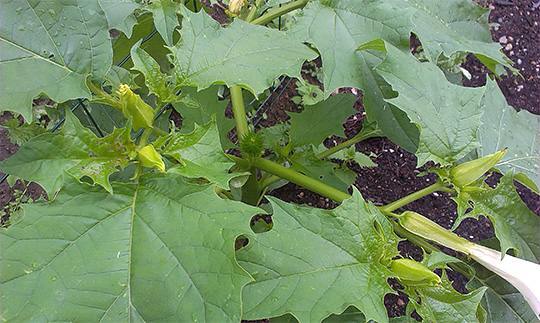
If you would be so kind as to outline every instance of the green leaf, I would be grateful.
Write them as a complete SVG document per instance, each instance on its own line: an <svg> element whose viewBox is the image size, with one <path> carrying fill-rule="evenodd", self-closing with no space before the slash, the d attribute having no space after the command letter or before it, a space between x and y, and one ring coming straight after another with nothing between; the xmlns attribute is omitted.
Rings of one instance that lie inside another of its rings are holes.
<svg viewBox="0 0 540 323"><path fill-rule="evenodd" d="M239 85L258 95L271 86L274 80L281 75L287 75L300 78L300 70L304 61L316 58L316 53L297 40L281 32L264 27L250 24L237 19L226 28L221 28L220 24L208 16L204 11L195 14L182 6L181 11L183 16L180 42L171 48L173 55L172 62L175 66L174 71L178 85L194 85L199 89L203 89L217 83L229 86Z"/></svg>
<svg viewBox="0 0 540 323"><path fill-rule="evenodd" d="M194 131L188 134L175 133L163 149L162 153L173 157L182 164L169 170L169 172L177 173L187 177L196 178L203 177L223 188L229 189L229 181L233 178L245 175L245 173L229 173L228 171L234 164L224 153L219 144L219 137L217 127L215 121L202 126L196 125Z"/></svg>
<svg viewBox="0 0 540 323"><path fill-rule="evenodd" d="M338 315L333 314L326 318L321 322L325 323L352 323L365 322L366 320L364 315L357 309L353 306L349 306L344 312ZM298 322L296 318L289 314L279 317L270 319L270 323L294 323ZM392 319L389 320L392 322Z"/></svg>
<svg viewBox="0 0 540 323"><path fill-rule="evenodd" d="M131 49L131 56L134 66L132 69L140 71L144 76L146 85L151 93L155 93L162 102L172 102L176 100L175 92L169 81L169 77L161 72L159 64L145 51L139 47L141 43L139 40Z"/></svg>
<svg viewBox="0 0 540 323"><path fill-rule="evenodd" d="M138 88L134 80L136 75L131 73L127 70L123 68L116 65L113 65L105 77L105 83L101 86L104 87L110 85L113 90L118 90L121 84L128 84L133 90Z"/></svg>
<svg viewBox="0 0 540 323"><path fill-rule="evenodd" d="M316 157L312 146L306 146L301 148L296 149L290 160L292 162L291 169L298 171L308 176L319 180L341 191L346 191L353 183L356 177L356 173L346 168L345 174L339 174L341 177L337 177L336 170L341 170L340 166L332 162L320 159ZM343 177L346 180L342 180Z"/></svg>
<svg viewBox="0 0 540 323"><path fill-rule="evenodd" d="M521 172L525 174L535 182L537 186L540 186L540 116L534 115L525 110L518 112L512 107L508 105L496 82L488 79L486 87L486 93L484 97L482 108L484 112L481 119L482 123L478 130L478 137L482 147L477 148L479 157L491 154L508 146L508 151L496 168L505 173L513 169L517 172Z"/></svg>
<svg viewBox="0 0 540 323"><path fill-rule="evenodd" d="M182 115L182 124L181 133L189 133L193 131L196 124L205 124L211 121L211 116L214 115L218 127L221 145L225 149L233 146L230 140L228 139L227 134L235 125L234 120L225 117L225 109L228 103L228 100L219 100L218 94L219 92L219 86L212 86L209 88L198 92L195 87L182 87L182 96L177 102L173 102L174 109Z"/></svg>
<svg viewBox="0 0 540 323"><path fill-rule="evenodd" d="M162 0L158 1L155 1L150 5L145 8L152 12L155 26L158 31L161 35L165 42L169 46L173 46L173 37L175 29L180 26L178 19L177 12L178 14L181 5L178 3L171 0Z"/></svg>
<svg viewBox="0 0 540 323"><path fill-rule="evenodd" d="M114 42L113 47L114 56L113 60L114 64L118 64L123 61L126 56L129 55L133 46L142 39L152 35L145 42L140 45L140 48L146 52L156 60L164 73L170 71L170 63L166 56L170 51L165 47L166 45L160 34L154 30L156 30L154 25L153 16L149 13L143 13L137 17L137 24L134 26L132 34L129 38L123 34L119 35ZM128 60L121 66L126 69L129 69L134 66L132 60Z"/></svg>
<svg viewBox="0 0 540 323"><path fill-rule="evenodd" d="M143 176L138 184L114 184L114 194L110 194L101 188L70 180L53 201L46 204L24 205L25 215L21 222L0 232L2 284L2 318L8 321L72 321L91 322L158 321L239 322L241 315L241 289L251 278L237 263L234 256L234 241L238 235L250 232L249 220L259 209L235 202L218 198L213 191L213 187L186 184L178 174Z"/></svg>
<svg viewBox="0 0 540 323"><path fill-rule="evenodd" d="M510 249L516 250L521 258L537 263L540 263L540 243L538 237L538 228L540 228L540 218L530 210L523 202L516 191L513 182L513 174L512 171L503 176L495 189L492 189L486 186L481 190L477 190L463 194L462 200L472 201L473 211L465 214L458 214L457 224L466 217L474 216L477 217L481 214L490 218L493 223L496 237L500 241L501 249L501 253L504 254Z"/></svg>
<svg viewBox="0 0 540 323"><path fill-rule="evenodd" d="M383 132L394 142L411 152L416 151L418 146L418 131L405 114L394 106L382 100L395 96L390 87L378 73L372 69L381 61L380 54L375 51L357 50L363 45L379 38L396 46L408 49L409 38L411 27L410 20L413 10L409 9L404 10L395 8L382 1L341 0L337 1L310 1L306 6L289 32L301 40L314 44L321 54L324 76L324 92L327 97L336 89L342 87L353 87L363 90L363 102L368 118L372 121L376 121Z"/></svg>
<svg viewBox="0 0 540 323"><path fill-rule="evenodd" d="M418 36L422 44L422 48L430 61L435 63L442 52L447 58L457 52L472 52L493 71L498 63L509 67L511 63L502 52L499 44L493 42L488 22L489 9L482 8L472 1L466 0L449 0L445 1L429 0L391 0L387 2L394 7L406 11L412 9L414 13L411 18L411 24L412 32Z"/></svg>
<svg viewBox="0 0 540 323"><path fill-rule="evenodd" d="M135 148L129 136L129 122L126 128L118 129L111 134L103 138L98 138L89 130L83 127L73 113L67 112L64 126L59 133L47 133L34 138L22 146L14 155L0 163L0 169L5 172L30 181L34 181L41 185L51 197L63 184L65 171L79 178L87 176L112 193L112 188L108 180L110 174L126 166L129 162L128 156Z"/></svg>
<svg viewBox="0 0 540 323"><path fill-rule="evenodd" d="M133 14L133 11L142 7L140 3L136 1L132 0L98 0L98 1L103 9L107 18L109 26L109 29L116 29L122 32L129 37L131 36L133 26L138 22Z"/></svg>
<svg viewBox="0 0 540 323"><path fill-rule="evenodd" d="M367 85L372 85L371 79L364 80L367 75L375 64L369 64L373 59L371 54L356 51L358 47L375 39L380 38L402 48L408 48L410 28L410 21L413 11L409 9L405 10L398 10L390 6L383 1L349 0L325 1L310 1L306 6L291 29L291 33L303 41L307 41L314 44L321 54L325 76L324 83L325 96L327 96L337 88L349 86L367 91L372 89Z"/></svg>
<svg viewBox="0 0 540 323"><path fill-rule="evenodd" d="M442 283L441 287L421 287L415 288L415 292L409 295L411 304L425 321L430 322L446 322L450 323L473 322L478 322L476 315L480 302L486 289L485 287L481 287L465 295L461 294L454 290L444 271L443 270ZM416 301L419 296L421 300L421 305Z"/></svg>
<svg viewBox="0 0 540 323"><path fill-rule="evenodd" d="M19 126L19 119L15 117L4 121L4 126L0 125L0 129L3 128L7 130L6 135L10 142L16 145L20 146L37 136L47 132L44 125L36 123L24 123Z"/></svg>
<svg viewBox="0 0 540 323"><path fill-rule="evenodd" d="M540 322L524 298L522 294L509 283L501 277L482 266L475 262L472 266L477 274L467 283L467 288L472 289L484 286L487 288L481 303L486 312L486 323L497 323L501 322L510 323L535 323ZM482 244L495 249L500 249L497 245L497 239L492 239L481 241Z"/></svg>
<svg viewBox="0 0 540 323"><path fill-rule="evenodd" d="M105 0L105 7L101 6L101 1L91 1L81 2L70 0L65 2L45 1L33 3L26 1L10 1L3 3L0 18L2 22L0 29L0 71L2 78L0 89L0 98L2 109L21 113L27 122L32 120L31 100L42 92L58 103L80 97L90 97L90 93L85 84L88 75L97 80L102 80L111 67L113 55L109 35L109 21L122 20L133 11L132 6L117 6Z"/></svg>
<svg viewBox="0 0 540 323"><path fill-rule="evenodd" d="M445 165L464 157L471 150L479 146L476 136L477 130L481 123L480 119L481 113L480 102L485 89L479 88L467 88L455 85L447 81L442 71L435 65L429 62L421 63L409 53L404 53L391 45L387 44L387 54L382 63L377 66L377 70L392 86L399 94L397 98L386 100L394 104L407 113L410 119L420 127L420 139L417 153L419 166L430 160Z"/></svg>
<svg viewBox="0 0 540 323"><path fill-rule="evenodd" d="M312 106L306 106L302 113L288 113L291 117L289 121L291 123L290 138L295 146L300 146L310 144L319 145L323 140L332 135L344 137L342 125L348 117L356 112L352 107L353 103L358 99L353 95L349 93L347 94L337 94L319 103Z"/></svg>
<svg viewBox="0 0 540 323"><path fill-rule="evenodd" d="M115 128L121 128L125 126L127 120L121 111L106 104L91 102L87 107L90 113L88 116L83 109L76 109L74 113L81 122L82 125L92 131L96 136L100 135L96 127L90 119L89 116L91 116L101 131L106 134L109 134L113 132Z"/></svg>
<svg viewBox="0 0 540 323"><path fill-rule="evenodd" d="M370 158L370 157L362 153L356 151L354 144L348 148L340 150L336 152L329 156L329 158L334 158L339 159L345 161L353 161L357 163L361 167L373 167L378 166Z"/></svg>
<svg viewBox="0 0 540 323"><path fill-rule="evenodd" d="M346 200L335 210L326 210L296 206L269 197L274 211L273 218L274 225L272 230L249 238L250 242L248 246L238 251L237 256L241 265L256 279L243 289L243 319L253 319L280 316L289 312L302 322L318 322L333 313L342 313L349 305L353 305L362 311L367 319L373 319L379 322L388 322L383 300L384 294L392 292L386 281L387 277L393 275L378 261L383 257L392 257L396 255L399 238L393 233L391 224L374 206L364 201L358 191L354 190L352 198Z"/></svg>

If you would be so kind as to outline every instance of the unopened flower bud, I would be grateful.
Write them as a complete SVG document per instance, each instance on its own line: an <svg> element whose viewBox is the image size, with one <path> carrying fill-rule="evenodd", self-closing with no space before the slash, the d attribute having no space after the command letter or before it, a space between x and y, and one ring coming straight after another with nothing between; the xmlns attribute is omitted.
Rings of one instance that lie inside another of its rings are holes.
<svg viewBox="0 0 540 323"><path fill-rule="evenodd" d="M478 159L466 162L450 169L449 174L452 181L454 185L458 187L462 187L466 186L470 184L476 180L494 166L502 159L506 151L506 147L505 149L497 152L493 154L482 157Z"/></svg>
<svg viewBox="0 0 540 323"><path fill-rule="evenodd" d="M395 273L399 281L403 284L409 286L436 286L441 284L441 280L439 276L430 270L422 264L413 260L405 258L398 259L392 260L388 266L388 269L394 273Z"/></svg>
<svg viewBox="0 0 540 323"><path fill-rule="evenodd" d="M153 119L154 115L154 109L143 101L140 96L134 93L129 86L125 84L121 84L117 94L120 100L120 107L119 107L126 118L133 117L133 129L138 130L141 128L152 128Z"/></svg>
<svg viewBox="0 0 540 323"><path fill-rule="evenodd" d="M165 172L165 166L161 156L155 149L152 144L150 144L145 146L138 151L138 156L142 166L149 167L154 167L161 171L161 172Z"/></svg>

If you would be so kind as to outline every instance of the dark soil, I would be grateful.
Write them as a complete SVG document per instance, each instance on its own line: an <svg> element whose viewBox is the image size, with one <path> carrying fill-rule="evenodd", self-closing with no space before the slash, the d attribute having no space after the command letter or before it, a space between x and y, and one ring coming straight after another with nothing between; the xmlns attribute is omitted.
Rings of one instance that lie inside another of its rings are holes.
<svg viewBox="0 0 540 323"><path fill-rule="evenodd" d="M500 25L492 28L493 41L499 42L522 76L511 75L502 77L498 82L509 103L518 110L525 109L536 114L540 114L540 9L533 9L534 0L516 0L512 1L492 0L478 0L479 4L491 7L490 21ZM417 168L416 157L384 138L372 138L356 144L356 150L367 154L374 153L372 160L379 166L375 168L360 168L354 164L348 166L358 174L354 184L364 197L376 205L384 205L432 184L437 176L433 174L418 176L427 166ZM450 194L436 192L402 208L422 213L445 228L451 228L456 218L456 205L450 198ZM323 208L333 208L337 206L333 201L293 184L288 184L269 193L286 201ZM288 117L284 111L297 111L297 107L289 99L296 94L294 82L290 83L283 95L267 110L267 118L260 120L260 126L269 126ZM456 232L470 241L479 241L493 236L493 226L488 219L482 217L478 220L466 219L460 224ZM470 55L463 67L472 74L471 80L463 79L465 86L482 86L485 82L487 70L474 56ZM404 315L408 297L401 295L387 295L384 302L391 317ZM352 138L361 128L363 117L360 92L355 108L359 111L344 123L346 138ZM530 209L540 216L540 196L517 184L519 194ZM4 130L0 129L0 161L16 152L17 147L8 141ZM5 181L0 186L0 210L15 198L13 189ZM419 248L407 242L401 242L399 248L403 255L419 260L423 254ZM451 271L449 276L457 290L466 293L466 277ZM226 22L227 17L219 6L215 5L213 15L220 22ZM26 192L36 200L43 192L33 183ZM347 139L332 137L324 142L328 148ZM10 115L0 116L0 125ZM393 288L397 288L399 284L390 281ZM15 188L25 190L20 183ZM497 176L493 176L492 184L497 181Z"/></svg>

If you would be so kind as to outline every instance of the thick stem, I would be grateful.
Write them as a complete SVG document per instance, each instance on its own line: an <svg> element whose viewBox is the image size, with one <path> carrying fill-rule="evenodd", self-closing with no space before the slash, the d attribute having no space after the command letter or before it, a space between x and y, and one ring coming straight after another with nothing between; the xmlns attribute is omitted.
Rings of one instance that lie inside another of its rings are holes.
<svg viewBox="0 0 540 323"><path fill-rule="evenodd" d="M359 142L371 137L378 136L382 135L380 130L378 129L372 131L368 133L360 133L356 135L356 136L342 143L328 149L316 155L317 158L322 159L323 159L335 153L336 152L341 150L347 148L352 145Z"/></svg>
<svg viewBox="0 0 540 323"><path fill-rule="evenodd" d="M247 22L252 22L255 18L255 16L258 10L264 2L263 0L257 0L254 6L250 8L250 13L249 11L248 15L245 20Z"/></svg>
<svg viewBox="0 0 540 323"><path fill-rule="evenodd" d="M269 173L276 175L289 181L302 186L310 190L332 199L333 200L340 203L344 200L350 197L350 195L334 188L326 184L305 175L263 158L258 158L253 161L252 165Z"/></svg>
<svg viewBox="0 0 540 323"><path fill-rule="evenodd" d="M244 106L244 103L242 93L242 89L239 85L234 85L230 87L231 100L232 108L236 125L236 129L239 140L242 140L243 136L249 132L248 124Z"/></svg>
<svg viewBox="0 0 540 323"><path fill-rule="evenodd" d="M425 188L415 192L402 198L384 206L378 208L383 213L387 213L391 212L424 196L432 193L436 191L442 190L447 191L446 186L442 182L438 181L437 182Z"/></svg>
<svg viewBox="0 0 540 323"><path fill-rule="evenodd" d="M263 25L273 20L274 19L294 10L304 7L310 0L296 0L280 7L277 7L269 11L260 17L252 21L251 23L259 25Z"/></svg>
<svg viewBox="0 0 540 323"><path fill-rule="evenodd" d="M382 135L379 129L370 132L362 134L362 133L357 134L356 136L342 143L328 149L319 154L315 155L319 159L323 159L329 156L338 151L346 148L356 143L371 137ZM280 180L281 178L277 176L272 176L267 178L261 183L261 187L267 187L272 184ZM292 147L285 146L284 150L281 155L288 155Z"/></svg>

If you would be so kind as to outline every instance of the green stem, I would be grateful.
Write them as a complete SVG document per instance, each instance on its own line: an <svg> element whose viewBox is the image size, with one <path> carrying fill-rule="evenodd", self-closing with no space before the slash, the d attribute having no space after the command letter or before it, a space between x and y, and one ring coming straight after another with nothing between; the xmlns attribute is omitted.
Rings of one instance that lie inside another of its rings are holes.
<svg viewBox="0 0 540 323"><path fill-rule="evenodd" d="M349 147L350 146L354 144L364 140L368 138L381 135L381 131L378 129L367 133L360 133L358 134L354 137L342 143L328 149L316 155L317 158L322 159L323 159L335 153L336 152Z"/></svg>
<svg viewBox="0 0 540 323"><path fill-rule="evenodd" d="M304 7L310 0L296 0L282 6L281 7L277 7L269 11L258 18L250 22L259 25L263 25L287 13L300 8Z"/></svg>
<svg viewBox="0 0 540 323"><path fill-rule="evenodd" d="M250 8L250 13L249 11L248 15L245 20L247 22L252 22L255 18L255 16L258 10L263 3L263 0L257 0L255 5Z"/></svg>
<svg viewBox="0 0 540 323"><path fill-rule="evenodd" d="M446 191L446 187L441 181L437 181L437 182L425 188L415 192L402 198L384 206L378 208L383 213L387 214L393 211L422 197L432 193L436 191L442 190Z"/></svg>
<svg viewBox="0 0 540 323"><path fill-rule="evenodd" d="M325 151L321 153L316 155L316 158L323 159L333 154L338 151L346 148L356 143L369 138L381 135L381 133L379 129L364 133L359 133L354 137L340 144L330 148ZM280 180L281 178L277 176L271 176L271 177L264 179L261 184L261 187L265 188L274 183ZM287 156L291 149L288 144L282 153L283 156Z"/></svg>
<svg viewBox="0 0 540 323"><path fill-rule="evenodd" d="M251 165L272 174L276 175L289 181L302 186L310 190L332 199L333 200L340 203L344 200L350 197L350 195L334 188L326 184L307 176L276 163L262 158L256 158Z"/></svg>
<svg viewBox="0 0 540 323"><path fill-rule="evenodd" d="M232 108L236 125L236 129L239 140L242 140L243 136L249 132L248 124L244 106L244 103L242 93L242 89L239 85L234 85L230 87L231 100Z"/></svg>
<svg viewBox="0 0 540 323"><path fill-rule="evenodd" d="M143 133L140 138L139 145L141 147L147 146L146 145L150 136L154 130L153 128L145 128L144 132Z"/></svg>

